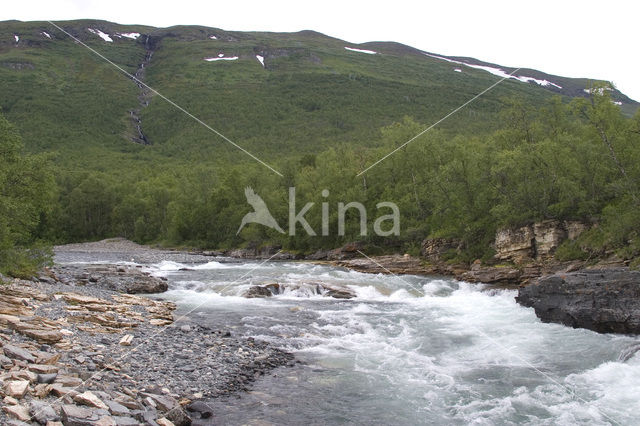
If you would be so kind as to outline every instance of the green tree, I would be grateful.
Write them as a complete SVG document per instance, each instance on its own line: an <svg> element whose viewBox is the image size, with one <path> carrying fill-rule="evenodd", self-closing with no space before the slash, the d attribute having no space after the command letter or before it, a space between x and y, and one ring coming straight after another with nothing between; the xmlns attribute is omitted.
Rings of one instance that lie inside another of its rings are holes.
<svg viewBox="0 0 640 426"><path fill-rule="evenodd" d="M30 276L42 265L50 260L50 252L39 240L38 226L51 207L54 193L54 184L48 155L24 155L22 141L16 129L0 114L0 272L16 276Z"/></svg>

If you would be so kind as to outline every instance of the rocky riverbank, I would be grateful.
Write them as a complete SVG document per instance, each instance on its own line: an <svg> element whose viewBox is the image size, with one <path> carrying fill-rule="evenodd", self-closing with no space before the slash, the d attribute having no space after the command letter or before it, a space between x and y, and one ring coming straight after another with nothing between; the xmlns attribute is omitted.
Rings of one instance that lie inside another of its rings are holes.
<svg viewBox="0 0 640 426"><path fill-rule="evenodd" d="M165 425L210 424L216 417L204 400L246 390L252 380L278 366L292 363L294 357L265 343L233 336L228 330L203 327L188 318L180 318L174 312L176 306L171 302L132 294L166 290L166 282L132 266L83 265L67 265L54 267L33 281L13 280L0 286L0 342L2 346L0 384L2 400L0 423L11 425L37 424L92 425ZM127 255L159 256L157 251L140 248L127 242L114 242L118 249L128 248ZM175 254L190 258L189 254Z"/></svg>
<svg viewBox="0 0 640 426"><path fill-rule="evenodd" d="M534 308L537 316L544 322L554 322L577 328L584 328L604 333L640 334L640 271L631 271L625 268L614 268L610 269L594 269L565 274L556 274L540 278L530 285L521 287L516 299L521 305Z"/></svg>

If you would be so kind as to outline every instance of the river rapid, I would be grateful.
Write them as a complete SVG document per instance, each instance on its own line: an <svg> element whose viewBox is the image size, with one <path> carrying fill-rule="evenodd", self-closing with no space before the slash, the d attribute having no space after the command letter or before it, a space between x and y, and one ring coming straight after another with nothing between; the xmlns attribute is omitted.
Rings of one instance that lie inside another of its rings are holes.
<svg viewBox="0 0 640 426"><path fill-rule="evenodd" d="M231 329L239 335L265 340L294 353L301 362L295 367L276 369L272 375L259 378L248 393L211 401L217 422L221 424L523 424L540 425L609 424L640 425L640 354L635 353L640 340L630 336L608 335L541 322L531 309L515 304L515 290L498 290L441 277L370 275L329 266L298 262L259 262L217 258L204 264L166 260L142 265L147 271L169 279L169 291L160 296L178 303L177 315L186 315L193 322ZM350 287L358 296L347 301L323 296L302 288L267 298L248 299L241 296L251 285L274 283L294 284L320 282ZM64 258L64 262L115 262L119 259L84 259Z"/></svg>

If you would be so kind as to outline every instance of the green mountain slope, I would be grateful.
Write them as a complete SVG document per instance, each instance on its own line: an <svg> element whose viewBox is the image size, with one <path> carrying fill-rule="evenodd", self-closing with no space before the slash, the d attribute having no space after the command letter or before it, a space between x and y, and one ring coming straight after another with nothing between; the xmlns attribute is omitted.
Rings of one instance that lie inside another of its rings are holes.
<svg viewBox="0 0 640 426"><path fill-rule="evenodd" d="M379 129L410 115L421 123L432 123L500 79L489 72L437 58L402 44L374 42L358 46L311 31L293 33L232 32L197 26L179 26L163 29L141 26L125 26L103 21L84 20L59 23L62 28L132 74L145 62L143 81L245 148L271 163L279 162L283 152L293 155L318 152L340 144L375 146L380 140ZM238 151L157 96L145 95L133 81L47 22L0 22L0 106L6 117L18 125L27 147L33 151L55 150L61 154L58 161L70 167L101 169L105 155L116 159L118 164L147 163L208 158L236 162L245 160ZM439 126L459 134L493 130L504 97L517 96L533 106L540 105L553 95L581 96L591 83L587 80L558 77L531 70L521 70L518 75L554 82L563 89L509 79ZM615 90L611 96L631 113L639 105ZM143 146L132 141L139 141L138 124L150 146ZM468 58L447 59L497 67ZM375 51L376 55L345 49L345 47ZM221 56L237 60L203 60ZM257 57L263 57L264 67Z"/></svg>

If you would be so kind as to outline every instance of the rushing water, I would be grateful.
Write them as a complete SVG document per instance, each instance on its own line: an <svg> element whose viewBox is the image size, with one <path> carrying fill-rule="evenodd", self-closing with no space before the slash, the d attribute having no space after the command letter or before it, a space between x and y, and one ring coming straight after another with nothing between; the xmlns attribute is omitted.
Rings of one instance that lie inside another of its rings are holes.
<svg viewBox="0 0 640 426"><path fill-rule="evenodd" d="M231 262L222 259L204 264L190 265L167 261L147 266L155 274L168 277L171 290L163 296L179 303L179 313L188 314L203 324L233 326L236 333L266 340L293 352L304 364L292 369L279 369L276 377L264 378L255 383L254 392L215 406L218 419L224 423L249 423L257 419L278 424L545 424L640 424L640 354L632 355L638 339L540 323L532 310L515 304L513 290L489 290L484 287L436 277L370 275L311 263ZM264 299L247 299L240 296L250 285L270 283L324 282L351 287L358 295L354 300L340 300L310 294L303 289Z"/></svg>

